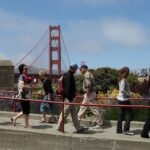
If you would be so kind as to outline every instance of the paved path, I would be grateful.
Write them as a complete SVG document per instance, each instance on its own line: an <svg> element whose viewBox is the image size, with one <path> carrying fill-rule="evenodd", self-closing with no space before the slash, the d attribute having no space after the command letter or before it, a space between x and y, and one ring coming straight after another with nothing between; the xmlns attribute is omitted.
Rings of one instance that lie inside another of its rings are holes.
<svg viewBox="0 0 150 150"><path fill-rule="evenodd" d="M40 116L36 115L35 119L30 119L30 126L33 128L24 128L24 120L22 119L18 119L17 122L16 126L13 126L10 120L10 117L13 115L10 113L7 114L9 115L4 115L0 113L0 131L7 131L7 130L15 132L20 132L35 133L42 134L59 136L74 137L80 139L101 140L110 140L115 141L115 140L132 142L143 143L149 144L150 147L150 139L144 139L140 137L140 135L143 123L140 124L139 127L132 127L131 129L135 134L134 136L130 136L121 134L115 134L116 126L105 126L104 129L95 129L91 126L87 125L85 125L89 127L89 131L85 134L79 134L73 133L75 130L72 124L73 123L69 123L65 124L65 133L62 133L56 130L56 124L44 123L40 123L40 120L39 122L38 117ZM78 148L79 150L81 149L79 148ZM33 116L32 118L34 118ZM127 146L129 146L128 144ZM114 149L116 149L115 147ZM0 149L1 150L1 147Z"/></svg>

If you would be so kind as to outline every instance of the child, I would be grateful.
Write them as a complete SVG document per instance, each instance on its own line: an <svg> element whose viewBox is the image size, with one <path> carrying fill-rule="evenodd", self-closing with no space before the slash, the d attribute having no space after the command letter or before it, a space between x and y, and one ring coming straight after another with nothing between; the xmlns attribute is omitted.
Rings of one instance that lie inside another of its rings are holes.
<svg viewBox="0 0 150 150"><path fill-rule="evenodd" d="M50 108L52 116L52 118L51 123L55 123L54 112L54 105L53 103L49 104L46 102L44 101L52 100L50 101L54 101L54 93L51 85L51 81L47 78L47 72L45 70L41 70L39 73L40 79L43 84L44 94L44 98L42 104L41 102L40 111L42 112L43 116L41 120L41 122L46 122L46 112L50 111L49 110L49 108Z"/></svg>
<svg viewBox="0 0 150 150"><path fill-rule="evenodd" d="M127 78L129 74L129 68L127 67L125 67L121 69L120 72L119 90L119 94L117 98L118 100L118 104L121 105L131 105L129 98L130 98L130 93L131 93L130 91L129 84L127 80ZM134 135L134 133L129 130L130 128L130 123L133 118L133 113L132 108L121 107L120 110L120 112L117 124L117 131L115 131L119 134L123 133L122 128L122 122L125 118L125 114L127 111L128 115L128 116L125 122L124 129L124 134L127 135Z"/></svg>

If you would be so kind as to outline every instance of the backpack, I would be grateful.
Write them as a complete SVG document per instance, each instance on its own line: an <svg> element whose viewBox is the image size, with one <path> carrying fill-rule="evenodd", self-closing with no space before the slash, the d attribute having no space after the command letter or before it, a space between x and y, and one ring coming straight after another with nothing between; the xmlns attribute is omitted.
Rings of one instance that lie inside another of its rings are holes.
<svg viewBox="0 0 150 150"><path fill-rule="evenodd" d="M58 94L62 95L63 93L64 88L63 87L63 76L61 76L58 81L57 94Z"/></svg>

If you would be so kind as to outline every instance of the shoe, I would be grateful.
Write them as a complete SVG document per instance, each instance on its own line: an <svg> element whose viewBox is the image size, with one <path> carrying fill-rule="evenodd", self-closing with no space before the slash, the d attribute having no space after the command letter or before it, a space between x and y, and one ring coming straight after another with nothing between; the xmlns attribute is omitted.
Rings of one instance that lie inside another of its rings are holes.
<svg viewBox="0 0 150 150"><path fill-rule="evenodd" d="M122 134L124 132L120 131L115 132L118 134Z"/></svg>
<svg viewBox="0 0 150 150"><path fill-rule="evenodd" d="M47 123L45 122L47 121L42 118L40 121L40 123Z"/></svg>
<svg viewBox="0 0 150 150"><path fill-rule="evenodd" d="M14 126L16 126L16 121L12 118L11 117L11 121Z"/></svg>
<svg viewBox="0 0 150 150"><path fill-rule="evenodd" d="M145 135L141 134L141 137L144 138L149 138L149 135L147 134Z"/></svg>
<svg viewBox="0 0 150 150"><path fill-rule="evenodd" d="M24 126L24 128L32 129L32 127L28 125L29 126Z"/></svg>
<svg viewBox="0 0 150 150"><path fill-rule="evenodd" d="M126 131L125 130L124 135L130 135L130 136L134 135L134 132L130 131Z"/></svg>
<svg viewBox="0 0 150 150"><path fill-rule="evenodd" d="M76 133L83 133L87 132L89 128L86 128L82 127L79 131L78 129Z"/></svg>
<svg viewBox="0 0 150 150"><path fill-rule="evenodd" d="M103 129L103 126L101 125L96 124L98 125L94 126L94 129Z"/></svg>
<svg viewBox="0 0 150 150"><path fill-rule="evenodd" d="M62 132L62 129L56 129L57 131Z"/></svg>

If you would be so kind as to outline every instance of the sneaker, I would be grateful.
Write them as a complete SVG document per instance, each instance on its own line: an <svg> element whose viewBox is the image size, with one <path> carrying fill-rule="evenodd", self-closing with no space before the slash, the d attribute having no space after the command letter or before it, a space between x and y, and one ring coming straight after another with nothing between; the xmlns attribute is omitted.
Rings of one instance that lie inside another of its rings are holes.
<svg viewBox="0 0 150 150"><path fill-rule="evenodd" d="M79 131L78 129L76 133L84 133L88 131L88 128L86 128L82 127Z"/></svg>
<svg viewBox="0 0 150 150"><path fill-rule="evenodd" d="M147 134L145 135L141 134L141 137L144 138L149 138L149 135Z"/></svg>
<svg viewBox="0 0 150 150"><path fill-rule="evenodd" d="M96 124L98 125L94 126L94 129L103 129L103 126L101 125Z"/></svg>
<svg viewBox="0 0 150 150"><path fill-rule="evenodd" d="M124 135L130 135L130 136L134 135L134 132L130 131L126 131L125 130Z"/></svg>

